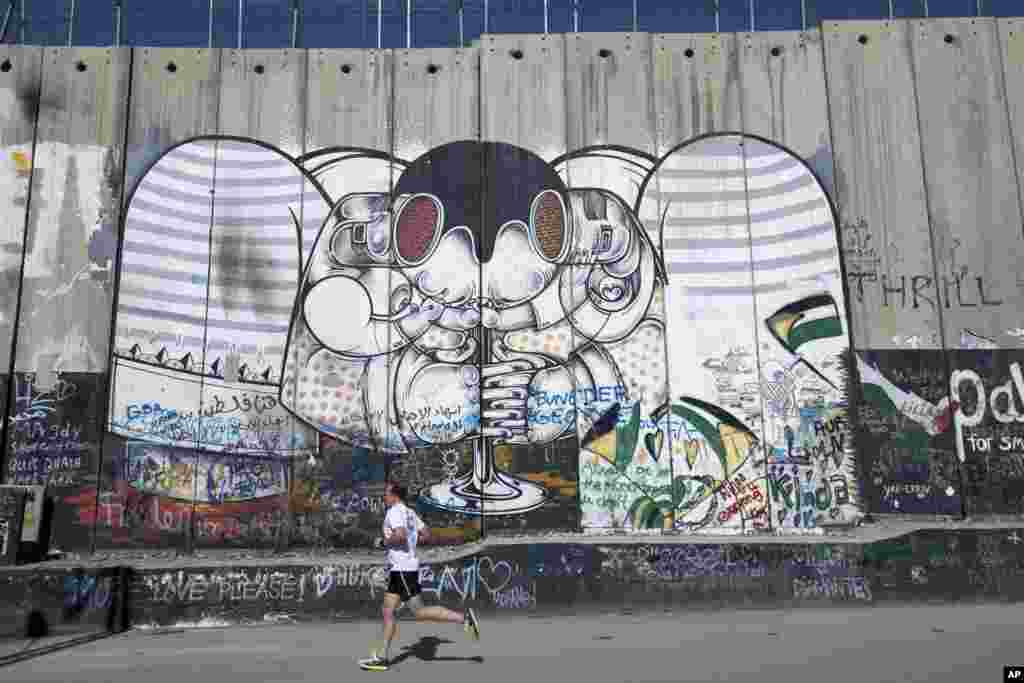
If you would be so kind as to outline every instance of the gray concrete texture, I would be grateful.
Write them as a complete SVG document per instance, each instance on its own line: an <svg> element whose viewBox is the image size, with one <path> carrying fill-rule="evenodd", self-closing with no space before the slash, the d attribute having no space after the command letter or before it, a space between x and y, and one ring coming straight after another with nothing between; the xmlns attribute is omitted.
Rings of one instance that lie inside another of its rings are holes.
<svg viewBox="0 0 1024 683"><path fill-rule="evenodd" d="M514 618L482 622L483 638L479 643L470 642L458 627L402 622L392 653L399 663L388 673L361 672L356 665L380 627L372 622L272 626L225 630L215 628L162 632L133 632L6 667L1 675L10 680L119 683L147 678L155 683L199 677L221 681L295 681L380 680L454 683L485 680L498 683L528 679L590 682L643 681L791 681L826 680L841 683L916 681L1000 681L1004 665L1020 664L1020 607L987 605L970 607L877 608L868 610L775 611L729 610L707 613L622 615L617 613L537 619Z"/></svg>
<svg viewBox="0 0 1024 683"><path fill-rule="evenodd" d="M615 528L683 533L818 532L830 524L853 525L867 512L960 516L1024 514L1024 380L1018 382L1024 300L1021 170L1024 156L1024 27L1019 18L829 22L807 33L484 35L475 48L406 50L247 50L2 48L0 143L10 158L0 175L10 196L3 245L4 294L0 312L0 371L11 385L3 464L4 482L47 483L55 501L54 544L64 550L327 547L364 544L377 532L381 473L388 472L424 489L440 477L436 449L378 463L380 441L369 445L372 474L359 473L353 447L340 448L312 431L309 415L283 417L277 435L308 437L323 456L313 464L263 445L282 465L253 465L232 447L206 448L198 432L187 438L114 435L111 342L138 339L139 354L171 348L168 363L199 363L193 401L207 411L219 399L208 369L221 352L232 369L262 363L283 372L283 352L243 345L229 350L211 336L193 334L186 300L202 276L157 292L148 304L173 322L141 332L115 322L115 308L140 307L118 276L119 239L133 189L169 148L197 136L227 136L271 146L289 159L334 148L364 148L409 161L443 144L465 140L508 142L558 167L569 188L599 187L636 209L655 253L664 252L661 228L651 228L669 207L643 208L638 168L649 169L701 135L739 133L768 140L808 165L835 212L840 280L819 283L841 300L849 352L825 374L836 379L825 409L803 395L791 401L818 417L802 416L774 384L766 317L779 307L776 287L735 240L709 236L701 261L750 267L754 295L742 301L689 292L721 286L675 274L653 295L635 336L651 342L604 340L613 366L636 369L637 378L617 378L642 406L644 424L683 394L749 413L743 424L754 444L744 460L722 452L707 465L669 428L645 426L630 438L637 451L605 460L578 444L591 425L578 409L575 440L502 450L500 466L548 490L550 504L525 514L432 513L427 522L460 542L485 534ZM396 360L352 380L380 411L379 441L399 419ZM141 246L176 266L209 259L207 279L219 287L234 276L210 254L184 253L169 232ZM237 209L229 163L211 171L209 227L233 211L251 220L260 209ZM788 448L772 402L783 409L827 454L796 457ZM726 177L705 194L748 220L758 190L731 190ZM231 305L250 306L255 318L227 319L233 325L268 326L258 311L282 306L238 282ZM215 467L234 468L252 486L228 500L207 491ZM548 355L585 342L581 318L537 342ZM672 181L694 171L670 164L650 174L648 190L669 198ZM315 183L303 179L295 212L301 222L314 212ZM717 326L738 352L706 353L706 338ZM625 162L601 165L573 153L596 145ZM391 168L363 189L389 193L400 175ZM730 373L753 378L727 390L700 386ZM192 210L179 187L165 194L168 212ZM143 451L163 473L149 481L138 472ZM171 385L152 380L154 402ZM457 464L464 472L473 459L465 447ZM398 343L390 327L382 344ZM754 240L749 219L741 238ZM317 181L334 193L326 173Z"/></svg>

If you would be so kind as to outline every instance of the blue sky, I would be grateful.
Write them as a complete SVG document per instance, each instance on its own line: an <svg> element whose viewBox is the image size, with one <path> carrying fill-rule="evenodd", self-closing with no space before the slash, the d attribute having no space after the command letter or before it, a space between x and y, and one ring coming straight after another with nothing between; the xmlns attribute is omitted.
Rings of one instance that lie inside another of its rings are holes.
<svg viewBox="0 0 1024 683"><path fill-rule="evenodd" d="M127 44L158 46L206 46L210 0L123 0L123 39ZM376 0L301 0L300 47L375 47L377 36ZM707 32L715 30L711 0L639 0L639 30L655 32ZM286 47L291 34L291 0L245 0L245 47ZM459 0L413 0L413 47L454 46L458 40L458 23L455 10ZM36 44L65 44L71 0L26 0L25 41ZM543 33L543 0L488 0L488 30L493 33ZM75 45L108 45L113 41L113 2L109 0L78 0L73 37ZM632 29L632 0L579 0L581 31L620 31ZM889 0L806 0L808 22L813 24L822 19L880 18L888 14ZM801 20L800 0L755 0L755 29L760 30L799 29ZM216 46L234 47L237 33L238 0L214 0L214 34ZM405 47L405 0L383 0L384 47ZM726 31L749 30L749 0L721 0L721 30ZM976 0L928 0L930 16L974 16ZM551 33L572 31L572 0L549 0L549 26ZM483 30L483 0L465 0L465 35L468 42ZM983 0L982 14L992 16L1024 15L1024 0ZM922 0L894 0L896 17L923 16ZM17 31L17 10L7 37L9 42ZM6 10L8 0L0 0L0 10Z"/></svg>

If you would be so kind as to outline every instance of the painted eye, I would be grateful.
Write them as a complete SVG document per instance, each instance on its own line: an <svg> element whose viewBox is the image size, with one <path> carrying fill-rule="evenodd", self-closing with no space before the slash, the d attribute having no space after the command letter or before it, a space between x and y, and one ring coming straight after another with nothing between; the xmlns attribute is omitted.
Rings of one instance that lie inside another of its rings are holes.
<svg viewBox="0 0 1024 683"><path fill-rule="evenodd" d="M602 282L600 286L600 296L607 301L614 302L621 300L626 293L626 289L621 281L608 279Z"/></svg>
<svg viewBox="0 0 1024 683"><path fill-rule="evenodd" d="M550 261L555 261L561 257L568 242L568 221L565 206L560 195L552 190L546 190L537 195L531 208L531 219L530 234L535 247L544 258Z"/></svg>
<svg viewBox="0 0 1024 683"><path fill-rule="evenodd" d="M595 272L589 283L589 289L596 296L592 300L599 309L608 312L615 312L623 310L631 304L636 295L636 282L632 277L622 278L600 274Z"/></svg>
<svg viewBox="0 0 1024 683"><path fill-rule="evenodd" d="M442 220L442 209L440 203L430 195L413 195L401 208L395 223L395 243L400 264L406 266L418 266L429 256L439 237Z"/></svg>

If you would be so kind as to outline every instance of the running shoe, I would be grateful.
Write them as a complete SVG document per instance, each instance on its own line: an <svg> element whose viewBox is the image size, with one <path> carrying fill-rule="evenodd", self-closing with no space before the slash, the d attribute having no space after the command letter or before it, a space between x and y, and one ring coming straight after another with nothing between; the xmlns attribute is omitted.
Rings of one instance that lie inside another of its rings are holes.
<svg viewBox="0 0 1024 683"><path fill-rule="evenodd" d="M359 660L359 665L363 670L372 671L387 671L389 668L389 663L385 660L379 657L378 653L373 653L371 656L365 659Z"/></svg>
<svg viewBox="0 0 1024 683"><path fill-rule="evenodd" d="M475 640L480 641L480 628L478 620L473 609L469 608L465 614L465 631Z"/></svg>

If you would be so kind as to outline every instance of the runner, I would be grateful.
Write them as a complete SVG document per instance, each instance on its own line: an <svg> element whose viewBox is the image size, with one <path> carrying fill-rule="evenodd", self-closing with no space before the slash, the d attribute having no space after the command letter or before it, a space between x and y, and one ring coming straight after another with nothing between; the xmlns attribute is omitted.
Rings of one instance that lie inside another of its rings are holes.
<svg viewBox="0 0 1024 683"><path fill-rule="evenodd" d="M397 632L396 611L406 604L410 608L416 620L458 624L463 624L465 632L477 641L480 637L479 623L472 609L462 613L439 606L423 606L419 581L419 562L416 556L417 542L429 540L429 530L416 513L406 505L407 490L395 481L388 481L385 488L384 501L387 507L383 528L383 545L388 548L389 580L383 603L383 631L381 639L371 647L370 657L359 661L361 669L373 671L386 671L389 667L389 656L391 643Z"/></svg>

